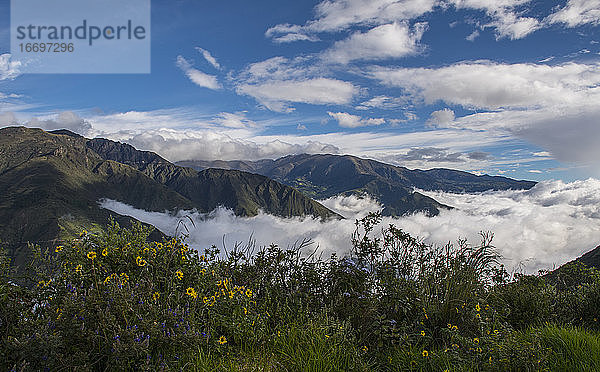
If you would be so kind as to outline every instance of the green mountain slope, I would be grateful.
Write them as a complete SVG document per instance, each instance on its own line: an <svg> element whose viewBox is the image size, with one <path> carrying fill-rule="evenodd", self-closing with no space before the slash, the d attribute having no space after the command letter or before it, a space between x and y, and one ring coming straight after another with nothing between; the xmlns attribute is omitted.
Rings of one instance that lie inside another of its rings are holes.
<svg viewBox="0 0 600 372"><path fill-rule="evenodd" d="M147 211L184 210L196 209L202 212L209 212L220 205L231 208L239 215L248 216L255 215L259 209L281 216L298 216L310 214L324 218L336 215L296 190L262 176L236 171L213 170L198 172L192 169L175 166L154 153L139 151L130 146L104 140L89 140L64 130L51 133L38 129L13 127L0 129L0 243L19 264L25 259L27 242L40 242L51 246L55 240L74 236L84 228L103 228L111 216L124 226L129 225L131 219L100 208L97 201L104 198L113 199Z"/></svg>
<svg viewBox="0 0 600 372"><path fill-rule="evenodd" d="M423 210L432 216L439 213L440 208L449 208L414 190L416 188L426 190L439 190L458 193L467 192L479 192L489 190L520 189L528 189L534 186L535 182L513 180L505 177L479 176L464 172L446 169L412 170L354 156L322 155L308 155L304 154L284 157L276 160L263 160L255 162L227 162L185 161L178 164L192 167L199 170L217 166L227 169L242 169L264 175L278 181L297 188L313 198L321 199L341 194L367 194L379 200L384 206L384 214L396 216Z"/></svg>
<svg viewBox="0 0 600 372"><path fill-rule="evenodd" d="M307 197L295 189L261 175L235 170L209 169L200 171L175 165L152 152L139 151L129 145L104 139L93 139L87 141L87 146L104 158L117 161L135 168L193 202L197 209L204 212L208 212L219 206L224 206L233 210L237 215L246 216L254 216L261 210L271 214L287 217L310 215L322 218L339 217L334 213L317 202Z"/></svg>

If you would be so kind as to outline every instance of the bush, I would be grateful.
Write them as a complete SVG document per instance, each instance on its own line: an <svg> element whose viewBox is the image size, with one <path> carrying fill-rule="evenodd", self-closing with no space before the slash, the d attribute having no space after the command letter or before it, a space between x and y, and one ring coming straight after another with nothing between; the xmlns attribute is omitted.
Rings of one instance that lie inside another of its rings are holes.
<svg viewBox="0 0 600 372"><path fill-rule="evenodd" d="M67 245L45 249L35 248L34 260L26 277L18 278L4 270L0 275L1 368L17 370L298 370L362 371L367 370L542 370L547 367L573 365L586 349L596 350L597 336L572 328L541 325L550 320L560 325L578 324L589 329L597 327L600 282L597 271L576 266L549 276L509 275L498 263L491 234L483 232L480 244L473 246L463 240L441 247L429 245L393 226L374 232L382 217L374 213L358 221L349 256L320 259L307 241L285 250L275 245L257 248L252 243L221 253L212 246L201 254L189 248L182 239L148 241L150 230L138 224L128 231L113 223L106 231L96 234L84 233ZM7 270L6 260L0 255L0 265ZM595 366L595 359L579 365Z"/></svg>

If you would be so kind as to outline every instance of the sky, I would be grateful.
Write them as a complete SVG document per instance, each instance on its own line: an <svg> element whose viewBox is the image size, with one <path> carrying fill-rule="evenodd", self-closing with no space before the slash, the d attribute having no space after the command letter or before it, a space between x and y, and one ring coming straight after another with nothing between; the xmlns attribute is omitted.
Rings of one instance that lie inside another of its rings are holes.
<svg viewBox="0 0 600 372"><path fill-rule="evenodd" d="M48 129L67 128L88 137L99 136L130 143L140 149L155 151L170 160L254 160L298 153L327 153L350 154L414 168L444 167L523 179L571 181L599 176L600 139L600 0L437 0L211 1L180 0L152 1L151 74L23 74L21 61L11 57L9 1L0 0L0 126L23 125Z"/></svg>

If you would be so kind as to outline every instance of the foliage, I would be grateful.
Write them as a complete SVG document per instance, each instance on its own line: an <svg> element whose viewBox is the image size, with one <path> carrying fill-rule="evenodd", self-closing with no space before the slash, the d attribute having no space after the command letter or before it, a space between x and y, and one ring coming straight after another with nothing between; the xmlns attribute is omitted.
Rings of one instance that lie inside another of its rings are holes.
<svg viewBox="0 0 600 372"><path fill-rule="evenodd" d="M382 216L373 213L358 222L348 256L322 259L306 240L286 250L274 245L257 248L251 242L221 253L212 246L201 254L185 245L185 239L170 238L159 242L149 241L150 229L139 224L127 230L114 223L103 233L82 232L78 240L47 250L37 248L27 277L15 277L1 256L0 306L1 352L0 368L19 370L238 370L342 371L443 370L534 370L597 369L598 359L587 355L587 350L598 352L598 322L600 277L596 270L575 265L552 275L509 275L500 264L489 233L483 233L480 244L474 246L463 240L441 247L426 244L392 225L376 233Z"/></svg>

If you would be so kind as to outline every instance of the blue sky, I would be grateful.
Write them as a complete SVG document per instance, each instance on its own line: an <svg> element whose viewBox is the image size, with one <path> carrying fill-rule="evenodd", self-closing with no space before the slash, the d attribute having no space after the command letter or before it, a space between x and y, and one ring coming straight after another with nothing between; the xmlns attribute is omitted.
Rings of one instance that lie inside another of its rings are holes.
<svg viewBox="0 0 600 372"><path fill-rule="evenodd" d="M523 0L366 0L286 1L152 1L151 74L22 74L18 60L10 57L9 1L0 1L0 126L20 124L48 129L65 127L89 137L101 136L130 143L139 148L156 151L170 160L205 159L248 159L273 158L300 152L351 154L414 168L445 167L517 178L571 180L599 175L600 101L600 0L527 1Z"/></svg>

